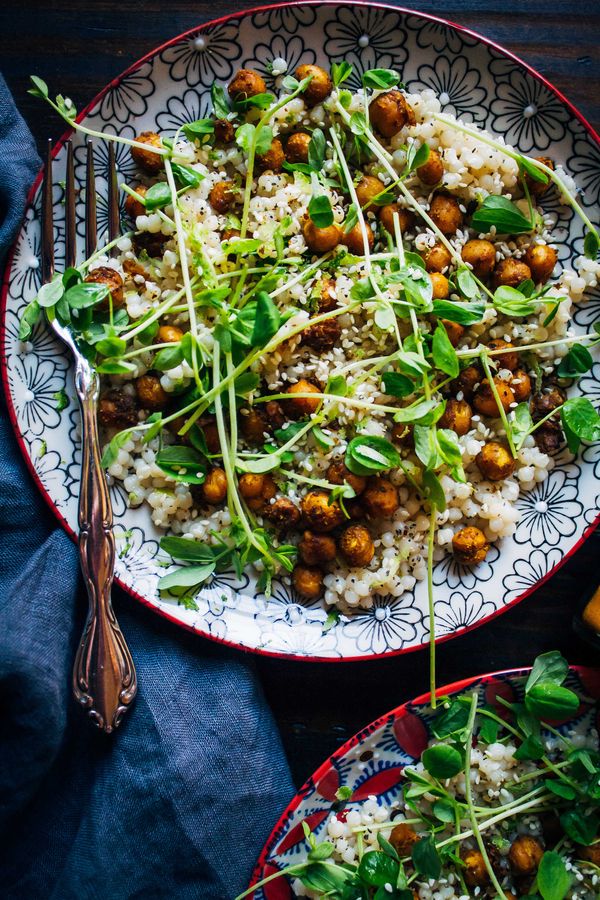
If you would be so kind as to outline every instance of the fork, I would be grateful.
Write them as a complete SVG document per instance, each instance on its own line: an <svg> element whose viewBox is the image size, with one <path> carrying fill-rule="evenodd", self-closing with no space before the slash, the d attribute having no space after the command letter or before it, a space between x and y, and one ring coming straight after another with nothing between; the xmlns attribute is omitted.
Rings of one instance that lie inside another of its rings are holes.
<svg viewBox="0 0 600 900"><path fill-rule="evenodd" d="M97 404L99 393L99 377L93 366L82 355L70 330L54 318L50 323L55 333L71 352L75 363L75 386L81 410L82 426L82 452L81 481L78 511L80 561L89 599L87 619L75 659L72 685L75 698L101 730L110 734L118 725L137 694L137 676L132 658L112 608L111 593L114 572L115 550L111 501L101 459L97 420ZM52 144L48 142L42 196L42 282L47 283L54 275L54 250L52 180ZM66 267L75 266L77 257L74 161L72 142L68 140L65 189ZM96 193L92 141L87 142L85 201L85 246L87 259L97 248ZM108 173L108 223L109 241L117 238L120 230L116 165L113 145L109 144Z"/></svg>

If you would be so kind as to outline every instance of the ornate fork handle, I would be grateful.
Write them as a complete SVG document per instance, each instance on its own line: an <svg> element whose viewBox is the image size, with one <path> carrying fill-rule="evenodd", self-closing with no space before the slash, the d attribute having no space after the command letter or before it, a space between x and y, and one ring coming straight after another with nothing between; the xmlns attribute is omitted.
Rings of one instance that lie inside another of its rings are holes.
<svg viewBox="0 0 600 900"><path fill-rule="evenodd" d="M76 699L89 711L89 715L102 730L109 733L116 728L137 693L137 678L132 658L113 611L110 594L113 579L115 552L115 541L112 529L112 509L105 475L102 468L96 414L99 386L99 377L84 358L78 355L75 376L75 384L82 413L82 463L79 508L79 555L89 599L88 617L75 660L73 676L73 688Z"/></svg>

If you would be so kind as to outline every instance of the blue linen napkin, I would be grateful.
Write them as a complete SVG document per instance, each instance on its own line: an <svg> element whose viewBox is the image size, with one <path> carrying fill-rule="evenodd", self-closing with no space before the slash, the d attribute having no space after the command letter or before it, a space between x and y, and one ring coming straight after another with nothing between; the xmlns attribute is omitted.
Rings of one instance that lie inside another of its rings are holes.
<svg viewBox="0 0 600 900"><path fill-rule="evenodd" d="M1 397L0 412L0 686L3 733L0 763L0 887L4 900L128 900L134 898L229 900L245 887L261 847L293 789L280 741L249 657L216 647L167 623L115 590L117 614L135 660L140 685L137 701L114 736L99 734L76 706L70 695L71 668L87 602L82 588L76 549L43 503L22 462ZM32 139L0 75L0 262L19 225L27 190L39 165Z"/></svg>

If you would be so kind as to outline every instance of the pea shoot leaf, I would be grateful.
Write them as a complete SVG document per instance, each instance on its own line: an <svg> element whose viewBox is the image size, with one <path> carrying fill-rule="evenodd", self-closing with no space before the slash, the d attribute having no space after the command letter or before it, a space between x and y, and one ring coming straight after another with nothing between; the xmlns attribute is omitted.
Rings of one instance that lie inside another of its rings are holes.
<svg viewBox="0 0 600 900"><path fill-rule="evenodd" d="M443 324L439 322L434 333L432 343L432 354L434 365L439 369L454 379L459 373L459 360L456 351L449 338L446 330Z"/></svg>
<svg viewBox="0 0 600 900"><path fill-rule="evenodd" d="M497 288L494 294L493 302L496 309L500 312L511 317L521 317L529 315L535 312L537 308L537 302L526 298L518 289L503 285Z"/></svg>
<svg viewBox="0 0 600 900"><path fill-rule="evenodd" d="M532 669L525 686L526 693L538 683L548 682L553 684L562 685L568 673L568 663L559 651L549 651L538 656L535 660Z"/></svg>
<svg viewBox="0 0 600 900"><path fill-rule="evenodd" d="M600 440L600 416L588 398L576 397L567 400L563 405L560 412L562 424L570 451L576 453L582 441L593 443Z"/></svg>
<svg viewBox="0 0 600 900"><path fill-rule="evenodd" d="M547 184L549 179L547 174L538 167L535 161L527 157L519 156L517 161L522 172L530 176L533 180L543 184Z"/></svg>
<svg viewBox="0 0 600 900"><path fill-rule="evenodd" d="M273 139L273 133L271 127L264 125L259 128L256 137L256 154L261 155L267 153L271 146Z"/></svg>
<svg viewBox="0 0 600 900"><path fill-rule="evenodd" d="M469 325L481 321L485 312L485 303L481 302L471 302L467 303L455 302L448 300L433 300L433 313L440 318L455 322L464 325Z"/></svg>
<svg viewBox="0 0 600 900"><path fill-rule="evenodd" d="M597 232L595 231L589 230L586 235L584 241L584 253L586 257L592 260L596 259L600 246L600 240Z"/></svg>
<svg viewBox="0 0 600 900"><path fill-rule="evenodd" d="M371 69L364 72L362 78L363 87L378 90L388 90L398 85L400 81L400 77L397 72L389 69Z"/></svg>
<svg viewBox="0 0 600 900"><path fill-rule="evenodd" d="M320 128L314 128L308 148L308 164L317 172L321 171L325 159L326 143L324 133Z"/></svg>
<svg viewBox="0 0 600 900"><path fill-rule="evenodd" d="M537 873L537 886L543 900L562 900L567 894L572 882L572 877L569 873L561 856L556 851L546 851L543 855Z"/></svg>
<svg viewBox="0 0 600 900"><path fill-rule="evenodd" d="M379 472L386 471L399 465L400 461L399 453L393 445L384 438L372 435L359 435L351 440L346 448L345 463L348 469L355 474L364 476Z"/></svg>
<svg viewBox="0 0 600 900"><path fill-rule="evenodd" d="M167 182L157 182L148 189L142 200L147 212L169 205L172 201L171 191Z"/></svg>
<svg viewBox="0 0 600 900"><path fill-rule="evenodd" d="M338 63L334 62L331 66L331 75L334 86L338 87L350 77L353 69L352 65L345 61L342 61Z"/></svg>
<svg viewBox="0 0 600 900"><path fill-rule="evenodd" d="M558 376L562 378L576 378L590 370L593 365L593 359L587 347L578 343L574 343L570 348L567 354L561 361L557 369Z"/></svg>
<svg viewBox="0 0 600 900"><path fill-rule="evenodd" d="M333 224L334 218L330 200L328 196L324 194L313 194L308 205L308 213L315 226L319 228L325 228Z"/></svg>
<svg viewBox="0 0 600 900"><path fill-rule="evenodd" d="M41 308L38 302L34 298L25 308L21 316L19 327L18 336L20 341L24 342L28 340L32 333L33 327L37 322L41 313Z"/></svg>
<svg viewBox="0 0 600 900"><path fill-rule="evenodd" d="M438 879L441 873L442 866L440 857L435 845L434 838L430 834L429 836L416 842L413 846L411 855L416 871L427 878Z"/></svg>
<svg viewBox="0 0 600 900"><path fill-rule="evenodd" d="M498 234L518 234L531 232L534 224L524 216L516 205L506 197L497 195L488 195L473 216L471 222L471 227L479 232L488 233L493 226Z"/></svg>
<svg viewBox="0 0 600 900"><path fill-rule="evenodd" d="M159 590L170 590L171 588L188 587L193 587L200 584L212 575L215 569L215 562L209 562L202 565L182 567L171 573L159 578L158 585Z"/></svg>
<svg viewBox="0 0 600 900"><path fill-rule="evenodd" d="M192 142L214 132L214 123L212 119L208 119L200 119L190 123L185 124L182 128L184 135Z"/></svg>
<svg viewBox="0 0 600 900"><path fill-rule="evenodd" d="M228 97L223 87L215 82L213 82L210 93L215 116L220 119L227 119L230 112L230 105Z"/></svg>
<svg viewBox="0 0 600 900"><path fill-rule="evenodd" d="M264 347L279 329L281 325L281 316L274 302L269 295L264 290L257 293L256 314L251 339L251 345L255 347Z"/></svg>

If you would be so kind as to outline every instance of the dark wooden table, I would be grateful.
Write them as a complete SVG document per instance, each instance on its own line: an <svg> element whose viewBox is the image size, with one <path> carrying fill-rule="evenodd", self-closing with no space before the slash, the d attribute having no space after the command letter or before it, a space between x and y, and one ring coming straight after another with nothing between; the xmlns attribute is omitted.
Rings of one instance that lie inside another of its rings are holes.
<svg viewBox="0 0 600 900"><path fill-rule="evenodd" d="M48 137L57 138L63 129L59 120L40 111L40 103L26 94L29 73L39 74L82 108L100 88L131 63L168 38L212 18L258 4L236 0L136 0L43 0L3 0L0 10L1 57L0 66L40 147ZM265 692L278 721L295 779L299 785L327 755L367 722L427 688L427 653L419 652L384 661L350 664L285 663L261 658L256 661ZM442 6L432 0L422 0L417 4L420 11L437 13L473 29L511 49L544 74L583 112L596 128L600 128L600 65L598 47L600 40L600 3L575 0L544 2L533 0L450 0ZM537 653L558 647L572 663L598 663L598 654L574 635L571 628L573 610L586 587L599 579L600 533L595 534L553 578L523 603L488 625L438 648L439 684L478 673L530 663ZM140 609L138 614L150 618L152 614ZM133 604L125 597L119 602Z"/></svg>

